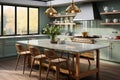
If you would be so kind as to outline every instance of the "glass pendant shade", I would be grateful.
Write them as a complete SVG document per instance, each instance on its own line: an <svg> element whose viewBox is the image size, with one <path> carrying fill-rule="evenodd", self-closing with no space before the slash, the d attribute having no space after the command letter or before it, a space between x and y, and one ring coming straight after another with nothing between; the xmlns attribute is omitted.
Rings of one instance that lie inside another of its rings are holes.
<svg viewBox="0 0 120 80"><path fill-rule="evenodd" d="M57 14L57 11L51 6L51 2L50 1L50 6L45 12L46 15L53 16L53 14Z"/></svg>
<svg viewBox="0 0 120 80"><path fill-rule="evenodd" d="M71 5L67 7L66 12L69 13L75 13L80 12L80 10L75 4L73 0L72 1Z"/></svg>

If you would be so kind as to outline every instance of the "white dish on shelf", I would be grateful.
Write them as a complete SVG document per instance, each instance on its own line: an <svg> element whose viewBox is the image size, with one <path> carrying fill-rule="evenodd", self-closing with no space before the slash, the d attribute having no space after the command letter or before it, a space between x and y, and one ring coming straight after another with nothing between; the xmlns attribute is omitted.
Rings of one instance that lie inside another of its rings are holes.
<svg viewBox="0 0 120 80"><path fill-rule="evenodd" d="M113 12L118 12L118 10L113 10Z"/></svg>

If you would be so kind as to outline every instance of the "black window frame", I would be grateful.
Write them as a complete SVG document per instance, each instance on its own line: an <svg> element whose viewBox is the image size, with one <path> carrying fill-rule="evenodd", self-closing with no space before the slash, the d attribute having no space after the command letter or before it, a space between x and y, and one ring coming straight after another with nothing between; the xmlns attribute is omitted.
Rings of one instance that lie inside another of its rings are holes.
<svg viewBox="0 0 120 80"><path fill-rule="evenodd" d="M39 20L40 14L40 8L35 6L30 6L20 5L8 4L0 4L1 6L1 35L0 36L17 36L22 34L17 34L17 22L16 24L17 20L17 7L26 7L27 9L27 20L28 18L27 23L27 34L23 34L26 35L36 35L40 34L39 30L40 32L39 24L40 26L40 18ZM4 35L3 26L3 7L4 5L7 6L14 6L15 8L15 33L12 35ZM37 8L38 10L38 23L37 21L38 25L38 31L35 33L29 34L30 30L29 32L29 8Z"/></svg>

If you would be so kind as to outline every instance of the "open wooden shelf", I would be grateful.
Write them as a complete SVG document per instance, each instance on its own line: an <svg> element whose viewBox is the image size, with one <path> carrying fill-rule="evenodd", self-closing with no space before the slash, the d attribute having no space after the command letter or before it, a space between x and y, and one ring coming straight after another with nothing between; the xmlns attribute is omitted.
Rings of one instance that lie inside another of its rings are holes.
<svg viewBox="0 0 120 80"><path fill-rule="evenodd" d="M117 12L102 12L99 14L103 15L114 14L120 14L120 11L115 11Z"/></svg>
<svg viewBox="0 0 120 80"><path fill-rule="evenodd" d="M59 25L76 25L76 23L54 23L52 24Z"/></svg>
<svg viewBox="0 0 120 80"><path fill-rule="evenodd" d="M101 23L101 25L120 25L120 21L119 23Z"/></svg>
<svg viewBox="0 0 120 80"><path fill-rule="evenodd" d="M49 16L53 18L64 17L74 17L76 15L74 14L70 14L60 15L62 14L58 15L59 14L51 16Z"/></svg>

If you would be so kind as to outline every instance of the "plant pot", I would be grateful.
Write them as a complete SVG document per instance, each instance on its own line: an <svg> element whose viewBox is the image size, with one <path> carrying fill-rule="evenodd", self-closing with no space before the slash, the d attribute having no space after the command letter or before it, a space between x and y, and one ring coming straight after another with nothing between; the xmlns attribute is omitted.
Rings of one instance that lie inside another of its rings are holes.
<svg viewBox="0 0 120 80"><path fill-rule="evenodd" d="M56 36L57 35L51 35L51 41L50 42L55 44L56 43L57 45Z"/></svg>

